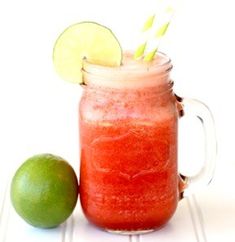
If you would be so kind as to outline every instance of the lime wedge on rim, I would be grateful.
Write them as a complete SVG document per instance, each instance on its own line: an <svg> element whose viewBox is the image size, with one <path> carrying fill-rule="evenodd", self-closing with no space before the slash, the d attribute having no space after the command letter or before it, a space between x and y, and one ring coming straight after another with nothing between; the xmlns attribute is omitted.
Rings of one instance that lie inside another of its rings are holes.
<svg viewBox="0 0 235 242"><path fill-rule="evenodd" d="M56 70L61 77L65 80L70 82L82 84L83 83L82 70L81 72L84 58L91 63L106 66L117 66L121 65L122 57L122 50L120 45L117 39L110 29L106 27L96 23L92 22L82 22L73 25L69 27L60 35L55 44L53 52L53 59Z"/></svg>

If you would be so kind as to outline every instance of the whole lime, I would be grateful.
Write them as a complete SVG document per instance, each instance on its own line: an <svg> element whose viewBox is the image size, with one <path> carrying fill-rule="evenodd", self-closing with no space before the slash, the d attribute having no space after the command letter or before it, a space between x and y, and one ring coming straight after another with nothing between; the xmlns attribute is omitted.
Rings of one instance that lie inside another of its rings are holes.
<svg viewBox="0 0 235 242"><path fill-rule="evenodd" d="M11 183L11 201L17 213L27 222L35 227L48 228L56 227L67 219L71 214L75 208L78 196L78 183L76 175L73 169L68 162L66 162L63 158L50 154L39 154L30 158L23 163L16 172Z"/></svg>

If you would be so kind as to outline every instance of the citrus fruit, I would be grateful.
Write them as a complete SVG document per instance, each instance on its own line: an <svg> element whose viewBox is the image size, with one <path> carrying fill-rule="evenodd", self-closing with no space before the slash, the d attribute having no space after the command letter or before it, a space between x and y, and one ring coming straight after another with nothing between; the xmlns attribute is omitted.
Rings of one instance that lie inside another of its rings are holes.
<svg viewBox="0 0 235 242"><path fill-rule="evenodd" d="M107 66L118 66L121 64L122 56L122 51L119 43L117 39L114 35L111 30L106 27L96 23L92 22L82 22L73 25L69 27L60 35L55 44L53 52L53 59L56 70L61 77L65 80L76 83L83 83L82 72L82 67L84 58L92 64L97 64Z"/></svg>
<svg viewBox="0 0 235 242"><path fill-rule="evenodd" d="M76 175L73 169L63 158L50 154L39 154L30 158L23 163L16 172L11 183L11 201L17 213L27 222L35 227L48 228L56 227L67 219L71 214L76 204L78 196L78 184Z"/></svg>

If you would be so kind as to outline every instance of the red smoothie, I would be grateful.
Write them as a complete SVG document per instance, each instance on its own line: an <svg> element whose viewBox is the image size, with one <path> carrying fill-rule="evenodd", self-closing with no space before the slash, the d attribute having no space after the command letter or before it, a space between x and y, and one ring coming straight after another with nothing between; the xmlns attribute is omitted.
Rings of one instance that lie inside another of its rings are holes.
<svg viewBox="0 0 235 242"><path fill-rule="evenodd" d="M175 97L172 91L172 84L169 78L169 67L160 63L158 69L144 66L141 73L130 74L131 69L120 70L119 80L113 80L110 75L110 87L105 82L98 85L94 82L88 83L84 90L80 105L80 138L81 150L80 185L80 199L84 213L89 221L102 228L109 230L129 231L157 229L168 221L174 213L178 202L177 144L177 125L178 114ZM160 55L158 61L164 61ZM97 79L97 76L87 77ZM133 86L134 81L139 84ZM154 61L152 65L158 65ZM127 82L121 82L124 78Z"/></svg>

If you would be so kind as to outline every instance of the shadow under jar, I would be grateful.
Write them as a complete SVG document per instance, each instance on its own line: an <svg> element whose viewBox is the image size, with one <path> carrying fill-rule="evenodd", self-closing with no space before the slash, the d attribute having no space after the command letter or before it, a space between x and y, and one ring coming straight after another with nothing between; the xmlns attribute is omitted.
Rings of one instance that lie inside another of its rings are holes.
<svg viewBox="0 0 235 242"><path fill-rule="evenodd" d="M208 109L200 102L193 100L178 98L172 90L173 83L169 76L172 66L170 59L160 52L153 62L149 63L133 61L129 53L124 56L123 65L119 67L107 67L90 64L86 62L84 66L84 78L86 85L83 86L83 93L80 103L79 114L81 158L80 173L80 199L83 211L89 221L99 227L112 232L132 234L148 232L162 227L173 216L178 202L183 195L184 190L190 189L194 191L198 187L207 183L211 180L214 168L214 160L215 146L209 149L211 157L207 157L204 168L194 177L187 177L179 175L177 164L177 145L178 119L183 113L184 105L195 111L195 116L199 117L202 122L205 118L210 123L209 132L210 139L214 140L213 120ZM207 142L209 138L205 134ZM206 113L201 112L202 108Z"/></svg>

